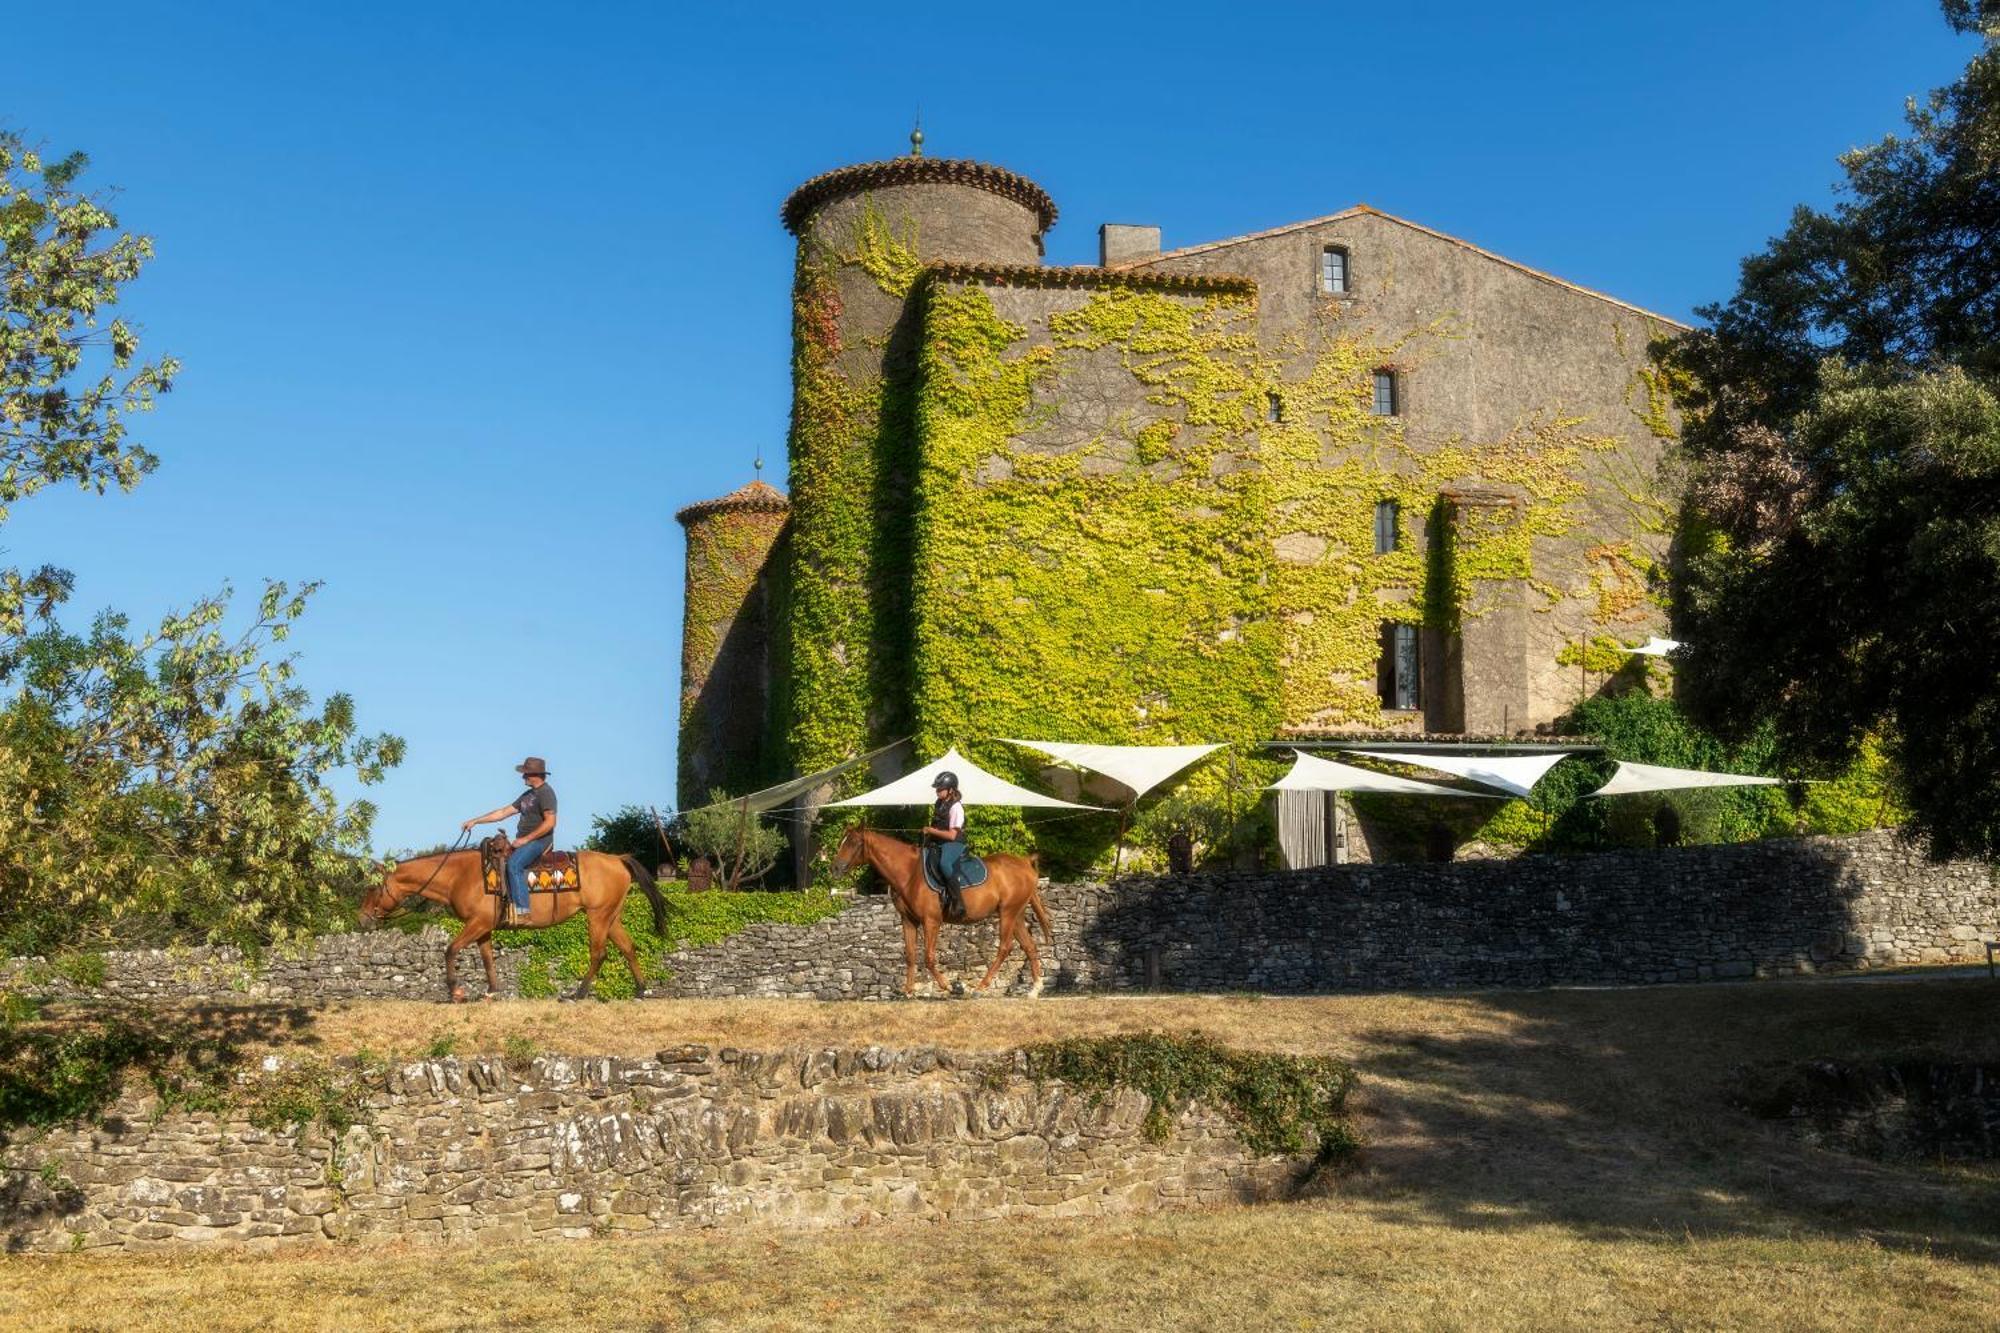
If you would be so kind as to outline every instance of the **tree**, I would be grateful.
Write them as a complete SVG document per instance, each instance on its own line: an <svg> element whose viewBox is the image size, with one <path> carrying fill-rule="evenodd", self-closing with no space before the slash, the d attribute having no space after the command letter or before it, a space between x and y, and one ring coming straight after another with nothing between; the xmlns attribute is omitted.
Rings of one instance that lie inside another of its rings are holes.
<svg viewBox="0 0 2000 1333"><path fill-rule="evenodd" d="M783 833L755 814L745 815L726 792L711 791L707 807L682 813L679 822L684 830L682 844L689 852L706 857L717 869L719 882L727 884L747 883L761 878L776 862L786 845Z"/></svg>
<svg viewBox="0 0 2000 1333"><path fill-rule="evenodd" d="M654 806L626 805L611 814L593 816L591 832L583 844L586 849L617 855L631 855L648 867L657 866L676 859L672 833Z"/></svg>
<svg viewBox="0 0 2000 1333"><path fill-rule="evenodd" d="M1766 250L1744 261L1739 289L1726 305L1701 310L1709 326L1658 349L1679 386L1692 483L1676 621L1685 640L1680 696L1699 720L1737 741L1772 723L1779 764L1828 770L1848 764L1871 734L1881 734L1905 784L1911 831L1926 837L1933 855L2000 855L2000 360L2000 34L1990 2L1945 0L1947 21L1985 41L1959 81L1908 109L1909 132L1844 155L1845 197L1830 214L1802 207Z"/></svg>
<svg viewBox="0 0 2000 1333"><path fill-rule="evenodd" d="M328 783L343 770L368 784L401 758L400 739L357 735L352 701L337 693L316 707L295 681L292 660L268 656L300 616L315 586L266 585L251 625L233 637L224 634L228 591L135 636L125 617L105 612L81 635L62 628L56 613L74 587L68 572L46 566L0 571L0 801L8 832L0 841L0 941L16 952L195 936L258 945L326 921L364 873L371 805L341 802ZM107 313L153 253L150 239L121 233L104 203L76 190L87 159L76 153L49 164L15 135L0 134L0 523L12 504L58 482L128 490L156 466L156 458L127 434L128 418L151 409L179 368L171 358L140 364L136 329Z"/></svg>

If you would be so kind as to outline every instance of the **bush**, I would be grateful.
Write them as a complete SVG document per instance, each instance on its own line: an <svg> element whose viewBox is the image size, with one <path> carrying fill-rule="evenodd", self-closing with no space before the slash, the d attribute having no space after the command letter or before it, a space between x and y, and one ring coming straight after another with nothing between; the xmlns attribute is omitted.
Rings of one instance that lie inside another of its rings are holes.
<svg viewBox="0 0 2000 1333"><path fill-rule="evenodd" d="M1152 1143L1166 1140L1174 1117L1191 1101L1199 1101L1232 1117L1244 1146L1255 1153L1293 1155L1311 1152L1321 1166L1347 1158L1361 1143L1346 1116L1345 1104L1356 1078L1351 1067L1335 1058L1235 1051L1198 1032L1179 1036L1151 1032L1107 1037L1079 1037L1029 1046L1025 1052L1031 1077L1056 1080L1099 1096L1121 1085L1145 1093L1151 1101L1142 1129Z"/></svg>
<svg viewBox="0 0 2000 1333"><path fill-rule="evenodd" d="M585 849L616 855L630 855L648 868L677 861L678 841L669 830L667 838L675 843L673 851L661 837L666 822L657 815L657 807L629 804L611 814L593 817L591 832L582 845Z"/></svg>

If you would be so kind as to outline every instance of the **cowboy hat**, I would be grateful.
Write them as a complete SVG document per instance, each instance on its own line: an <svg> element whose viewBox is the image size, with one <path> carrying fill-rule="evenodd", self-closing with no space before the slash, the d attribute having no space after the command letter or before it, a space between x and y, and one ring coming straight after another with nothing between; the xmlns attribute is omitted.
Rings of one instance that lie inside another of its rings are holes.
<svg viewBox="0 0 2000 1333"><path fill-rule="evenodd" d="M548 771L544 759L532 756L527 758L520 764L516 766L516 771L524 776L548 776Z"/></svg>

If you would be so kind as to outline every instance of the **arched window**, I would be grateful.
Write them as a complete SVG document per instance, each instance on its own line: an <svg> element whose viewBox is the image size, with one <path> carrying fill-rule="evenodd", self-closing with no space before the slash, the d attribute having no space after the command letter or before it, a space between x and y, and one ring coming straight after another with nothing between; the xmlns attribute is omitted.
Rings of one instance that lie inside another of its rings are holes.
<svg viewBox="0 0 2000 1333"><path fill-rule="evenodd" d="M1349 257L1346 249L1338 246L1327 246L1322 250L1320 274L1320 290L1325 294L1340 295L1349 292Z"/></svg>

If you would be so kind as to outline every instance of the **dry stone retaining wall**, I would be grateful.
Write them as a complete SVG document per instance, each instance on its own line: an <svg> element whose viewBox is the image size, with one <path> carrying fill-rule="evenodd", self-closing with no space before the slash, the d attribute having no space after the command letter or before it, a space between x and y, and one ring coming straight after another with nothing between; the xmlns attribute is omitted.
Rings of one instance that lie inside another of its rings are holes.
<svg viewBox="0 0 2000 1333"><path fill-rule="evenodd" d="M2000 892L1991 869L1975 863L1933 864L1886 831L1850 837L1441 864L1385 864L1122 880L1114 885L1051 885L1043 892L1057 929L1042 954L1053 989L1316 992L1330 990L1657 983L1984 959L1983 939L2000 937ZM107 954L104 992L133 998L307 1001L351 998L441 999L443 933L380 932L323 938L302 958L274 956L253 970L227 950ZM864 896L843 912L808 925L755 924L714 946L668 955L655 994L870 999L898 995L903 973L900 926L887 899ZM946 975L975 984L993 953L994 929L985 924L943 931L938 952ZM77 987L47 980L47 965L18 960L0 967L0 985L26 976L61 994ZM1016 992L1027 985L1018 950L1001 978ZM473 994L484 985L477 957L466 955L461 969ZM502 991L515 994L519 962L502 954Z"/></svg>
<svg viewBox="0 0 2000 1333"><path fill-rule="evenodd" d="M1140 1129L1150 1101L1125 1089L1098 1097L1026 1078L1023 1057L870 1047L758 1053L685 1045L646 1059L540 1057L521 1067L490 1059L416 1061L370 1078L369 1120L335 1141L317 1130L265 1132L244 1121L175 1111L156 1118L148 1094L128 1093L95 1128L60 1131L10 1147L0 1217L9 1250L175 1249L214 1243L262 1247L337 1239L519 1240L755 1223L808 1227L888 1221L1090 1216L1282 1197L1305 1176L1303 1161L1249 1155L1219 1113L1195 1105L1174 1119L1165 1142L1149 1143Z"/></svg>
<svg viewBox="0 0 2000 1333"><path fill-rule="evenodd" d="M1054 947L1043 955L1054 989L1278 992L1647 983L1753 977L1985 959L1982 938L2000 938L2000 880L1982 863L1933 864L1885 831L1856 836L1476 862L1329 867L1295 872L1235 872L1050 888L1043 894L1056 920ZM671 956L667 987L678 994L875 998L894 994L902 982L901 933L888 903L876 898L811 926L755 925L708 949ZM938 954L946 972L974 984L992 955L992 925L944 931ZM1026 981L1011 960L1003 975L1017 991Z"/></svg>
<svg viewBox="0 0 2000 1333"><path fill-rule="evenodd" d="M270 951L253 965L236 949L202 947L107 952L102 985L87 988L61 977L44 958L0 960L0 986L26 986L42 993L73 997L92 994L130 1000L250 1002L309 1002L374 998L443 999L443 950L451 935L436 927L412 933L391 929L319 937L301 952ZM468 951L460 958L460 976L473 994L484 989L484 970L477 951ZM502 993L517 994L519 956L501 952L496 957Z"/></svg>

